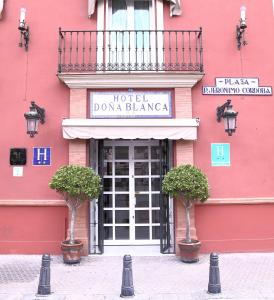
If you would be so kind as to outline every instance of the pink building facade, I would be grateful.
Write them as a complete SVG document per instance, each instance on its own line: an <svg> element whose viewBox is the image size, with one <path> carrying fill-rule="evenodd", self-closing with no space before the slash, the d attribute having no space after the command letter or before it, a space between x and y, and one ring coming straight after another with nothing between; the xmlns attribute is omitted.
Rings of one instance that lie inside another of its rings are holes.
<svg viewBox="0 0 274 300"><path fill-rule="evenodd" d="M206 203L196 205L191 214L191 234L201 240L203 252L219 251L223 252L274 251L274 192L272 179L274 175L272 150L274 146L271 135L273 129L272 112L274 108L272 91L274 72L272 55L274 27L273 0L250 1L195 1L139 0L57 1L49 0L45 2L26 0L17 2L0 1L0 36L1 84L0 88L2 119L0 146L1 185L0 194L0 253L60 253L60 242L66 238L69 216L65 201L49 188L48 184L53 174L61 165L74 164L93 167L103 178L103 189L101 197L82 206L77 216L76 235L85 243L84 254L113 252L116 246L136 247L166 253L176 253L176 241L183 238L185 230L183 208L179 202L162 194L161 181L166 171L178 165L189 163L198 167L207 175L210 186L210 197ZM38 133L32 138L27 133L24 115L29 109L31 101L45 109L45 123L39 125ZM224 119L217 123L216 109L225 103L229 98L237 114L237 129L231 136L225 132ZM29 30L29 42L22 35L22 47L17 46L20 42L19 18L24 18ZM18 149L26 152L26 163L18 158ZM237 40L236 28L243 21ZM246 6L246 12L240 14L241 5ZM27 8L23 14L21 8Z"/></svg>

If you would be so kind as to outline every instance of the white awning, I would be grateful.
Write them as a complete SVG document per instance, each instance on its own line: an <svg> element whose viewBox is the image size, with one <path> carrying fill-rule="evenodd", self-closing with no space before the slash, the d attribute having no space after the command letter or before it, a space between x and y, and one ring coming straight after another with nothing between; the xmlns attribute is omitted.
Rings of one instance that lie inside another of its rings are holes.
<svg viewBox="0 0 274 300"><path fill-rule="evenodd" d="M166 1L170 2L170 15L172 16L177 15L181 15L181 7L180 0L168 0ZM95 9L95 5L97 0L88 0L88 15L90 19L93 14L94 14Z"/></svg>
<svg viewBox="0 0 274 300"><path fill-rule="evenodd" d="M176 140L180 139L189 140L197 140L197 128L199 125L199 119L64 119L62 123L63 133L63 137L66 139L88 139L92 138L97 139L167 139Z"/></svg>

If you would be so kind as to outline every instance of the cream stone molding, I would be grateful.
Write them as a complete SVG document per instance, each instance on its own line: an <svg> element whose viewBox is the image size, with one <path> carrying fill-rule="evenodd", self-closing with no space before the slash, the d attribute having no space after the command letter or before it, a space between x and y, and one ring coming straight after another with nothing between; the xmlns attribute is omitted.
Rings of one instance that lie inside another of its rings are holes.
<svg viewBox="0 0 274 300"><path fill-rule="evenodd" d="M34 199L29 200L23 199L15 199L17 200L11 199L3 199L5 200L0 200L0 207L3 206L66 206L66 204L65 200L54 199L52 200Z"/></svg>
<svg viewBox="0 0 274 300"><path fill-rule="evenodd" d="M263 204L274 203L274 198L272 197L258 197L254 198L210 198L204 203L200 205L203 205L208 204L206 205L215 204L222 204L220 205L229 204L251 204L249 205L256 204Z"/></svg>
<svg viewBox="0 0 274 300"><path fill-rule="evenodd" d="M87 73L58 73L58 78L63 82L70 88L91 88L96 89L119 88L183 88L181 87L191 88L204 77L204 73L184 73L168 72L148 73L142 72L140 73L93 73L95 74Z"/></svg>

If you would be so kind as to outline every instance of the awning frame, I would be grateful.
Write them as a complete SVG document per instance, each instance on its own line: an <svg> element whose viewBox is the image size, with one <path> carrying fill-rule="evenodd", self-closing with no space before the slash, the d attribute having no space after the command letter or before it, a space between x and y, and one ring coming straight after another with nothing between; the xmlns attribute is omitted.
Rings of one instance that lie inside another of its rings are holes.
<svg viewBox="0 0 274 300"><path fill-rule="evenodd" d="M78 119L64 119L62 123L63 133L63 137L66 139L92 139L90 138L99 139L164 139L179 140L177 139L193 140L197 140L197 128L200 122L198 118L194 119L190 118L184 119Z"/></svg>

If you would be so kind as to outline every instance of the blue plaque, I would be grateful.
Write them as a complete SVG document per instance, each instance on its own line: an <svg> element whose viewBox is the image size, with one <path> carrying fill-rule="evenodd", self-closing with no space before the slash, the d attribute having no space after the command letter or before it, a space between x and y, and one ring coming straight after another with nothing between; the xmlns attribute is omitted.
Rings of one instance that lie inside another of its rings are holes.
<svg viewBox="0 0 274 300"><path fill-rule="evenodd" d="M230 166L230 144L228 143L212 143L211 146L211 165L214 166Z"/></svg>
<svg viewBox="0 0 274 300"><path fill-rule="evenodd" d="M49 147L34 147L33 150L33 165L36 166L50 166L51 164L51 148Z"/></svg>

